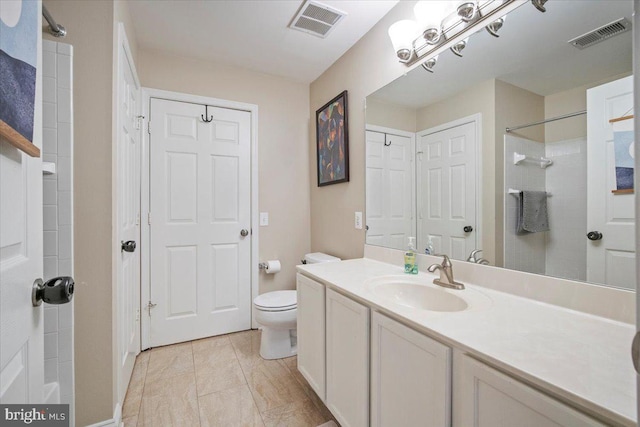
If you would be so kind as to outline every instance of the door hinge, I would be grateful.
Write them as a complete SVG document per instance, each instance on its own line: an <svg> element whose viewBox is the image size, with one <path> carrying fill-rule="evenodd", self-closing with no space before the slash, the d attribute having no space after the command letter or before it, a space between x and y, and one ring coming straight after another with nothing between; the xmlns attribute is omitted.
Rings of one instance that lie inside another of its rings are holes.
<svg viewBox="0 0 640 427"><path fill-rule="evenodd" d="M151 225L151 214L152 213L148 212L148 225Z"/></svg>
<svg viewBox="0 0 640 427"><path fill-rule="evenodd" d="M151 132L151 124L150 120L147 122L148 126L148 133L150 136Z"/></svg>

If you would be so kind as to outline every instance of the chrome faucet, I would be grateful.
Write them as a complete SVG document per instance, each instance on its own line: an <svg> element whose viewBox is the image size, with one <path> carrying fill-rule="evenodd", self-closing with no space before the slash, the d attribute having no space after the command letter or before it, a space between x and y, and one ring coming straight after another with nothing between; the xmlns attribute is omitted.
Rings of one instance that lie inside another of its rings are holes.
<svg viewBox="0 0 640 427"><path fill-rule="evenodd" d="M476 254L477 254L483 251L480 249L474 249L469 256L466 261L468 262L480 264L484 265L488 265L489 261L483 258L476 258Z"/></svg>
<svg viewBox="0 0 640 427"><path fill-rule="evenodd" d="M434 284L448 288L460 290L465 289L465 286L461 283L454 281L453 274L453 267L451 262L448 256L444 254L436 256L442 256L443 260L442 264L433 264L428 267L428 271L432 273L439 269L440 275L439 279L434 279L433 282Z"/></svg>

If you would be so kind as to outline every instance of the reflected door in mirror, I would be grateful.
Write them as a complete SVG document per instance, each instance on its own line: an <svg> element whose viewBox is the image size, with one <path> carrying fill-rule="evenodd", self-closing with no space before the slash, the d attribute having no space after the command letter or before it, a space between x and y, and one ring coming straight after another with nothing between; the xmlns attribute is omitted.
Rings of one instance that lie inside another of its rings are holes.
<svg viewBox="0 0 640 427"><path fill-rule="evenodd" d="M475 121L434 132L427 131L420 133L418 146L419 168L418 179L419 215L418 224L419 230L418 248L421 253L431 239L436 253L447 254L454 259L465 259L471 251L478 248L476 220L476 160L477 138Z"/></svg>
<svg viewBox="0 0 640 427"><path fill-rule="evenodd" d="M366 212L367 236L366 240L368 244L380 245L397 249L405 249L407 245L407 238L415 235L414 218L412 214L414 197L413 192L413 141L411 137L382 132L367 130L366 135Z"/></svg>

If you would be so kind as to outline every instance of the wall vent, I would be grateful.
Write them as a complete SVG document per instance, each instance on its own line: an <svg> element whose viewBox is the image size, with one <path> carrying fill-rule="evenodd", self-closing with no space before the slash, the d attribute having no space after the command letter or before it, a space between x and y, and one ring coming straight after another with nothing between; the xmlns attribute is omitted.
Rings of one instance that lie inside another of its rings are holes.
<svg viewBox="0 0 640 427"><path fill-rule="evenodd" d="M325 38L346 15L345 13L333 8L313 0L307 0L296 15L289 26L290 28L320 37Z"/></svg>
<svg viewBox="0 0 640 427"><path fill-rule="evenodd" d="M572 45L580 49L586 48L612 37L631 30L631 22L626 18L622 18L618 20L598 28L585 34L568 41Z"/></svg>

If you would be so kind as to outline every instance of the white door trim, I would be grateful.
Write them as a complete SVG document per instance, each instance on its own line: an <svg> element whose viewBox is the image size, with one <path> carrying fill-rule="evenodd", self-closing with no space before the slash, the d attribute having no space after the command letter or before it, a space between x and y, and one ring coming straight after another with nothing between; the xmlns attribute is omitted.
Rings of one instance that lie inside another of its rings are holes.
<svg viewBox="0 0 640 427"><path fill-rule="evenodd" d="M258 176L258 109L257 105L195 95L142 87L142 115L145 116L144 125L142 150L141 209L142 224L141 237L141 340L142 349L150 348L150 321L146 305L150 300L150 231L149 220L150 199L149 128L149 110L151 97L173 101L193 103L251 112L251 156L250 162L251 178L251 226L252 230L251 249L251 301L258 295L258 283L259 273L258 264L259 251ZM252 310L251 319L252 328L258 328Z"/></svg>
<svg viewBox="0 0 640 427"><path fill-rule="evenodd" d="M120 249L118 217L119 207L118 189L119 169L118 158L119 160L118 143L113 143L112 148L112 266L112 276L117 285L113 287L112 306L113 355L114 377L114 394L116 398L116 409L123 403L129 382L129 378L124 379L120 361L121 350L120 345L122 341L120 335L123 330L120 326L121 320L118 315L119 304L123 304L122 296L117 293L121 286L117 283L120 279L119 269L120 265L119 251ZM113 118L113 135L118 139L120 134L119 130L122 125L119 111L121 95L120 90L122 86L124 76L120 75L121 65L125 62L130 65L136 87L140 89L141 87L125 29L123 23L119 22L117 26L117 42L115 46L113 75L114 87L116 91L112 98ZM136 354L140 351L138 346ZM141 114L137 111L136 115Z"/></svg>
<svg viewBox="0 0 640 427"><path fill-rule="evenodd" d="M482 148L483 144L482 131L482 113L475 114L460 118L437 126L416 132L416 141L420 138L424 136L466 124L471 123L475 124L476 138L476 175L475 183L476 205L476 240L478 249L483 249L482 210L482 197L479 197L482 190ZM416 211L416 221L418 224L418 217ZM416 175L417 173L417 160L416 162ZM416 189L417 187L417 174L416 176ZM418 229L415 233L419 234ZM416 206L421 205L418 202Z"/></svg>

